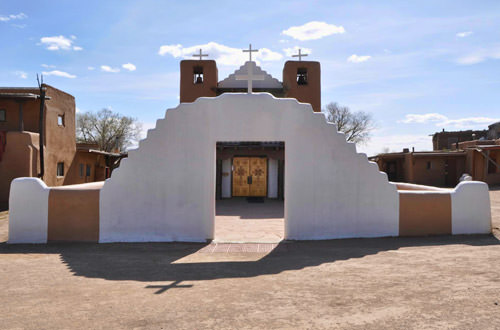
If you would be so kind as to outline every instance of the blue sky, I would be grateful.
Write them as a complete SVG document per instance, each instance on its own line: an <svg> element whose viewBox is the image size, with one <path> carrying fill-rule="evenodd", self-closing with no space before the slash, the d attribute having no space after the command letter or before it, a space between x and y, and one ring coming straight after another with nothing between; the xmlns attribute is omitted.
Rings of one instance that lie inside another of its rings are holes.
<svg viewBox="0 0 500 330"><path fill-rule="evenodd" d="M153 127L156 119L164 117L164 110L178 105L179 83L179 61L201 46L217 61L220 80L236 69L246 60L239 51L250 43L261 50L256 60L264 69L280 80L283 65L291 51L298 46L309 51L308 60L320 61L322 70L322 104L333 101L373 114L376 125L371 142L357 149L371 155L388 148L394 152L406 147L424 150L432 148L430 134L443 129L481 129L500 118L500 1L292 1L44 1L43 7L34 1L0 1L0 25L1 49L0 86L35 86L36 73L44 72L46 82L75 96L78 111L96 111L107 106L123 114L137 117L147 129Z"/></svg>

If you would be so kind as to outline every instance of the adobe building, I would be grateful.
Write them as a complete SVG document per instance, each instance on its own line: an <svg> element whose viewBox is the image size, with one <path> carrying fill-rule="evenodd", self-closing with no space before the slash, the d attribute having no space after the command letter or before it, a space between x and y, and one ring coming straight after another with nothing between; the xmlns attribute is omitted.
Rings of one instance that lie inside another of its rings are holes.
<svg viewBox="0 0 500 330"><path fill-rule="evenodd" d="M489 130L477 130L455 131L445 131L443 128L442 132L438 132L434 133L432 138L434 151L445 150L451 150L456 148L457 143L476 140L484 139L488 139L489 135Z"/></svg>
<svg viewBox="0 0 500 330"><path fill-rule="evenodd" d="M320 89L319 62L290 61L284 64L283 82L273 78L250 60L225 79L218 81L216 63L212 61L181 61L181 104L166 111L164 116L122 163L110 179L103 182L51 188L36 178L18 178L12 184L10 202L9 243L42 243L58 241L115 242L153 242L182 241L203 242L214 239L215 208L217 198L263 197L283 199L285 239L310 240L342 238L487 233L491 233L491 219L488 186L481 182L462 182L452 189L389 182L387 175L364 154L356 152L356 144L346 142L345 136L320 113Z"/></svg>
<svg viewBox="0 0 500 330"><path fill-rule="evenodd" d="M42 118L40 118L40 88L0 88L0 209L6 209L8 204L10 185L12 180L19 177L41 177L48 186L57 186L103 180L110 175L106 161L106 156L95 152L91 149L77 147L75 128L75 100L73 96L44 83L43 87L46 93ZM43 151L40 147L40 135L41 131L43 139ZM43 153L43 162L39 162L41 153Z"/></svg>
<svg viewBox="0 0 500 330"><path fill-rule="evenodd" d="M403 152L385 153L369 158L378 164L380 170L385 172L392 182L402 182L443 187L454 187L459 181L463 173L471 176L473 180L485 182L490 185L500 185L500 134L500 123L496 123L489 126L489 130L477 131L443 132L434 134L433 141L437 147L445 146L444 150L437 150L425 152L411 152L405 148ZM458 137L462 138L466 141L456 142ZM479 135L482 139L472 139ZM452 140L445 140L446 136Z"/></svg>

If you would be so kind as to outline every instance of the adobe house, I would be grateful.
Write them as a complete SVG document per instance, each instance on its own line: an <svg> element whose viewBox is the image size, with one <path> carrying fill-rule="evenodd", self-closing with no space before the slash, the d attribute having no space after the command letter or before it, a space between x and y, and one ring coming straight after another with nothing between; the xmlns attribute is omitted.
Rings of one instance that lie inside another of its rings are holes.
<svg viewBox="0 0 500 330"><path fill-rule="evenodd" d="M474 140L455 143L450 150L422 152L410 152L409 149L404 149L403 152L387 153L380 154L370 159L378 164L380 170L386 172L390 181L397 182L402 182L443 187L453 187L459 183L459 179L463 174L467 174L471 176L473 180L485 182L490 185L500 185L500 139L494 140ZM490 125L490 129L495 125Z"/></svg>
<svg viewBox="0 0 500 330"><path fill-rule="evenodd" d="M335 125L327 122L319 107L319 62L288 61L284 66L283 83L272 77L250 60L224 80L218 81L215 61L181 61L181 103L175 108L166 110L165 115L121 164L110 179L103 182L51 188L36 178L18 178L12 184L10 200L9 243L42 243L58 241L115 242L150 242L183 241L203 242L214 238L215 206L217 198L233 198L241 196L283 198L285 239L310 240L339 238L487 233L491 232L491 219L488 186L481 182L463 182L451 190L419 185L392 183L365 154L357 153L355 144L347 142L343 133L337 131Z"/></svg>
<svg viewBox="0 0 500 330"><path fill-rule="evenodd" d="M42 177L44 182L49 186L57 186L103 180L110 175L109 166L106 162L111 162L107 158L117 156L97 153L91 148L84 148L76 145L75 120L75 100L73 96L51 86L44 84L43 88L46 93L42 117L40 121L40 88L0 88L0 209L6 209L8 204L10 185L12 180L19 177ZM43 151L40 147L40 135L41 131L43 139ZM40 156L43 152L43 163Z"/></svg>

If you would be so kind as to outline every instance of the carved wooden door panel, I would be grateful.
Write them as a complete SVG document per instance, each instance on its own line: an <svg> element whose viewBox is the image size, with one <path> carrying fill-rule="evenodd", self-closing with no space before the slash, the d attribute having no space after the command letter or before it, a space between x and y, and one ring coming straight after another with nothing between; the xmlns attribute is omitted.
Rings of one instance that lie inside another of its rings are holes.
<svg viewBox="0 0 500 330"><path fill-rule="evenodd" d="M260 158L254 157L250 159L250 173L251 177L250 192L249 196L265 197L267 194L267 158Z"/></svg>
<svg viewBox="0 0 500 330"><path fill-rule="evenodd" d="M236 197L239 196L249 196L249 189L250 185L249 184L248 179L250 175L250 159L246 157L234 157L233 160L233 189L232 196Z"/></svg>

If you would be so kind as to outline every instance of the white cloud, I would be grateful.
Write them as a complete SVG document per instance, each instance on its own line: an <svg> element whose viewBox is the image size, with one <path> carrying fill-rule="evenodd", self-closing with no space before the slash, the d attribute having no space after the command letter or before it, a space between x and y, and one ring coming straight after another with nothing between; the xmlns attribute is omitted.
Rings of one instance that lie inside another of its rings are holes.
<svg viewBox="0 0 500 330"><path fill-rule="evenodd" d="M112 73L116 73L120 71L120 69L118 68L113 68L107 65L101 65L101 71L106 72Z"/></svg>
<svg viewBox="0 0 500 330"><path fill-rule="evenodd" d="M316 21L312 21L300 26L293 26L286 30L282 31L282 34L289 36L300 41L320 39L327 36L335 34L342 34L346 32L343 26L338 26L330 24L323 22Z"/></svg>
<svg viewBox="0 0 500 330"><path fill-rule="evenodd" d="M489 59L500 59L500 48L495 48L491 49L482 49L459 58L455 62L462 65L470 65L480 63L485 61Z"/></svg>
<svg viewBox="0 0 500 330"><path fill-rule="evenodd" d="M96 70L95 69L95 67L91 66L89 66L86 68L90 71Z"/></svg>
<svg viewBox="0 0 500 330"><path fill-rule="evenodd" d="M355 54L354 54L349 57L348 57L347 61L350 62L355 63L359 63L364 62L370 59L372 57L368 55L363 56L359 56Z"/></svg>
<svg viewBox="0 0 500 330"><path fill-rule="evenodd" d="M285 39L281 39L280 38L279 43L289 43L289 41Z"/></svg>
<svg viewBox="0 0 500 330"><path fill-rule="evenodd" d="M54 71L45 72L41 72L46 76L55 76L67 78L73 79L77 77L76 75L73 75L66 72L57 70L52 70Z"/></svg>
<svg viewBox="0 0 500 330"><path fill-rule="evenodd" d="M455 119L451 119L444 115L437 113L429 113L425 114L407 114L404 120L397 121L400 123L413 124L422 124L435 123L435 126L442 127L451 127L455 129L476 128L484 128L489 125L495 122L500 121L500 118L478 117L468 117Z"/></svg>
<svg viewBox="0 0 500 330"><path fill-rule="evenodd" d="M471 31L466 31L464 32L460 32L456 34L456 37L462 38L467 37L473 34L473 32Z"/></svg>
<svg viewBox="0 0 500 330"><path fill-rule="evenodd" d="M17 71L16 70L15 75L22 79L27 79L27 73L23 71Z"/></svg>
<svg viewBox="0 0 500 330"><path fill-rule="evenodd" d="M399 122L408 124L415 123L423 123L438 122L442 122L447 120L448 118L445 116L441 114L435 113L429 113L425 114L408 114L406 115L404 120L399 121Z"/></svg>
<svg viewBox="0 0 500 330"><path fill-rule="evenodd" d="M164 56L168 54L176 58L195 59L192 55L198 52L201 48L204 54L209 54L209 59L215 59L220 65L240 65L248 60L248 53L243 53L242 49L230 47L213 42L201 45L197 45L189 47L184 47L180 44L172 45L165 45L161 46L158 52L159 55ZM259 60L264 61L275 61L283 59L283 55L266 48L261 48L258 53L252 53L252 58L259 64Z"/></svg>
<svg viewBox="0 0 500 330"><path fill-rule="evenodd" d="M417 134L394 134L392 135L375 135L364 145L357 145L358 152L364 152L369 156L373 156L386 151L387 149L391 152L401 152L405 147L410 149L415 148L415 151L425 151L432 150L432 140L430 136Z"/></svg>
<svg viewBox="0 0 500 330"><path fill-rule="evenodd" d="M134 64L130 63L125 63L127 64L123 64L122 67L123 68L129 71L134 71L136 70L136 66Z"/></svg>
<svg viewBox="0 0 500 330"><path fill-rule="evenodd" d="M47 37L42 37L40 40L41 44L45 45L46 46L48 50L54 51L61 50L69 50L80 51L83 49L82 47L73 45L74 41L74 39L67 38L61 35L57 36Z"/></svg>
<svg viewBox="0 0 500 330"><path fill-rule="evenodd" d="M47 68L55 68L56 66L55 65L41 64L42 67Z"/></svg>
<svg viewBox="0 0 500 330"><path fill-rule="evenodd" d="M296 46L292 47L294 48L286 48L282 50L284 51L286 56L290 57L293 55L294 55L298 54L298 50L301 49L301 53L304 54L308 54L308 55L312 53L312 50L308 48L304 48Z"/></svg>
<svg viewBox="0 0 500 330"><path fill-rule="evenodd" d="M23 13L20 13L15 15L13 14L5 16L0 16L0 22L7 22L13 20L19 20L26 19L28 16Z"/></svg>

